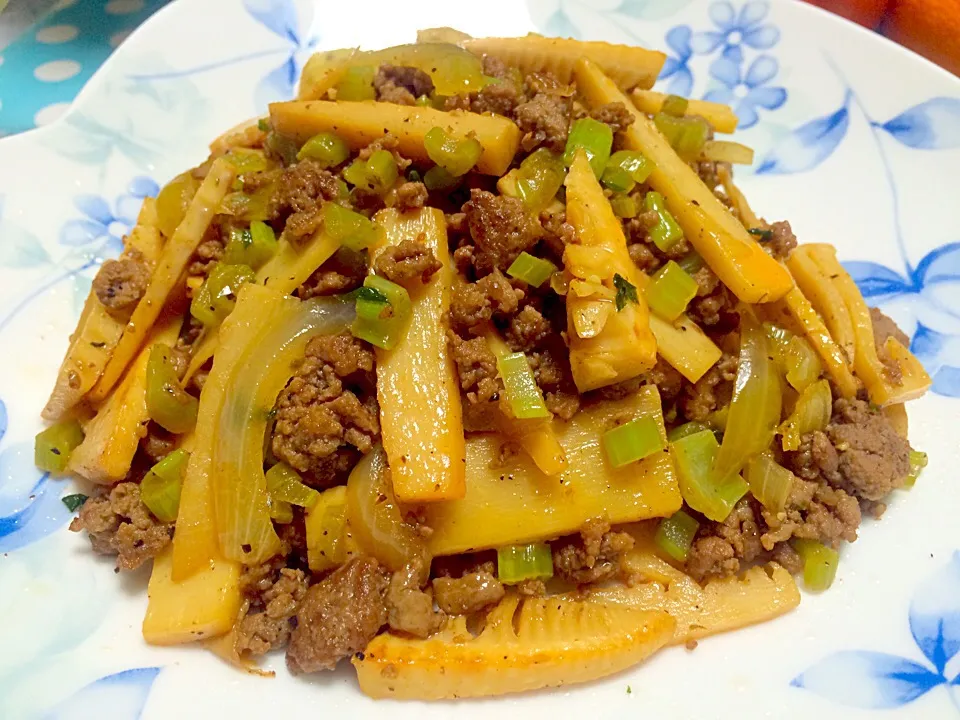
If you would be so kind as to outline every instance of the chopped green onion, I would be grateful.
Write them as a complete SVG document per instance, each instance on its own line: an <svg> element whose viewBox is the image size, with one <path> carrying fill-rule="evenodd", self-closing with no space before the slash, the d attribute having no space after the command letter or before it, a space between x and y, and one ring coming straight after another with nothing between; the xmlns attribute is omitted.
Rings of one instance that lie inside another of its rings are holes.
<svg viewBox="0 0 960 720"><path fill-rule="evenodd" d="M685 272L691 276L693 276L705 266L703 259L696 251L691 251L677 262Z"/></svg>
<svg viewBox="0 0 960 720"><path fill-rule="evenodd" d="M613 467L617 468L638 461L664 449L666 443L660 432L659 426L655 417L651 415L643 415L603 433L602 443L608 459Z"/></svg>
<svg viewBox="0 0 960 720"><path fill-rule="evenodd" d="M332 132L321 132L308 140L300 149L297 155L298 160L309 158L314 160L326 168L337 166L344 162L350 156L350 149L346 142L339 136Z"/></svg>
<svg viewBox="0 0 960 720"><path fill-rule="evenodd" d="M77 493L64 496L60 499L70 512L75 512L84 505L87 500L89 499L87 495L81 493Z"/></svg>
<svg viewBox="0 0 960 720"><path fill-rule="evenodd" d="M523 581L533 579L547 579L552 577L554 572L551 548L547 543L534 543L527 545L518 545L502 547L497 549L498 569L498 579L505 584L517 584Z"/></svg>
<svg viewBox="0 0 960 720"><path fill-rule="evenodd" d="M182 480L189 458L189 453L182 449L175 449L152 467L144 477L140 485L141 499L154 516L164 522L174 522L177 518L182 486Z"/></svg>
<svg viewBox="0 0 960 720"><path fill-rule="evenodd" d="M630 191L635 187L636 183L628 172L618 167L612 167L608 164L603 173L601 181L604 186L610 190L617 193L625 193Z"/></svg>
<svg viewBox="0 0 960 720"><path fill-rule="evenodd" d="M45 472L58 474L65 471L67 467L71 453L84 440L84 434L77 420L68 420L53 425L37 434L35 441L35 466Z"/></svg>
<svg viewBox="0 0 960 720"><path fill-rule="evenodd" d="M166 345L158 343L151 348L146 371L146 402L149 417L170 432L177 434L188 432L195 426L199 404L198 400L184 390L180 383L172 357L172 349Z"/></svg>
<svg viewBox="0 0 960 720"><path fill-rule="evenodd" d="M255 281L255 274L252 268L246 265L232 265L218 262L211 271L207 278L194 297L191 304L191 315L206 326L217 326L233 311L236 296L242 284Z"/></svg>
<svg viewBox="0 0 960 720"><path fill-rule="evenodd" d="M375 73L375 68L368 66L356 66L347 68L336 87L336 100L341 101L362 101L375 99L376 95L373 85L373 81Z"/></svg>
<svg viewBox="0 0 960 720"><path fill-rule="evenodd" d="M255 270L264 265L278 251L278 243L273 229L260 220L255 220L250 225L250 229L231 229L230 238L224 250L223 263L230 265L246 265Z"/></svg>
<svg viewBox="0 0 960 720"><path fill-rule="evenodd" d="M676 152L686 161L693 161L699 156L708 138L710 130L709 124L702 117L677 117L661 112L654 115L654 123Z"/></svg>
<svg viewBox="0 0 960 720"><path fill-rule="evenodd" d="M752 228L748 230L748 232L758 238L758 241L763 242L769 241L773 237L773 233L771 230L759 228Z"/></svg>
<svg viewBox="0 0 960 720"><path fill-rule="evenodd" d="M661 112L674 117L683 117L687 112L689 103L688 99L677 95L668 95L664 100L660 110Z"/></svg>
<svg viewBox="0 0 960 720"><path fill-rule="evenodd" d="M479 141L473 137L468 137L460 139L450 135L440 127L432 127L424 137L424 147L430 159L445 170L452 176L457 177L464 175L473 168L482 155L483 149Z"/></svg>
<svg viewBox="0 0 960 720"><path fill-rule="evenodd" d="M267 490L273 500L288 503L309 509L316 503L320 496L319 492L303 483L301 477L295 470L285 463L279 462L271 467L266 473L266 482Z"/></svg>
<svg viewBox="0 0 960 720"><path fill-rule="evenodd" d="M609 200L615 215L620 218L628 219L638 216L638 211L637 204L633 197L625 194L618 194Z"/></svg>
<svg viewBox="0 0 960 720"><path fill-rule="evenodd" d="M671 449L675 462L679 480L681 494L687 505L714 521L721 522L725 520L734 506L748 490L748 485L737 473L716 483L713 468L719 445L713 431L705 430L681 438L671 443Z"/></svg>
<svg viewBox="0 0 960 720"><path fill-rule="evenodd" d="M926 453L910 449L909 458L910 470L903 484L904 488L908 489L913 487L922 471L928 465L928 457Z"/></svg>
<svg viewBox="0 0 960 720"><path fill-rule="evenodd" d="M298 144L290 137L279 133L275 131L271 131L267 135L264 141L264 147L271 152L281 158L284 164L288 166L295 162L299 148Z"/></svg>
<svg viewBox="0 0 960 720"><path fill-rule="evenodd" d="M391 152L384 150L376 150L366 161L358 159L351 163L342 173L344 179L351 184L379 194L384 194L390 189L399 177L399 171L396 161Z"/></svg>
<svg viewBox="0 0 960 720"><path fill-rule="evenodd" d="M497 359L498 372L504 384L505 392L514 417L521 419L550 417L550 413L545 404L541 390L537 384L532 370L525 355L520 352L503 355Z"/></svg>
<svg viewBox="0 0 960 720"><path fill-rule="evenodd" d="M793 411L777 430L782 437L782 446L785 451L794 451L799 449L802 436L817 430L825 430L830 420L832 412L832 394L827 379L821 379L806 387L800 394Z"/></svg>
<svg viewBox="0 0 960 720"><path fill-rule="evenodd" d="M429 95L424 94L417 97L415 103L417 106L426 107L433 107L433 101Z"/></svg>
<svg viewBox="0 0 960 720"><path fill-rule="evenodd" d="M458 182L458 178L452 175L438 164L428 170L424 175L423 181L428 190L432 191L441 190L448 190L454 187Z"/></svg>
<svg viewBox="0 0 960 720"><path fill-rule="evenodd" d="M323 208L324 228L326 233L332 238L339 241L345 247L354 251L359 251L378 243L381 231L377 224L361 214L336 203L327 203Z"/></svg>
<svg viewBox="0 0 960 720"><path fill-rule="evenodd" d="M831 586L835 578L839 562L839 555L838 551L812 540L800 539L793 539L793 546L804 562L804 582L807 588L813 591L824 591Z"/></svg>
<svg viewBox="0 0 960 720"><path fill-rule="evenodd" d="M637 305L639 301L636 287L619 274L615 274L613 280L616 291L615 304L618 312L622 310L629 301Z"/></svg>
<svg viewBox="0 0 960 720"><path fill-rule="evenodd" d="M644 182L654 169L653 163L648 160L641 152L622 150L614 153L610 157L607 163L601 180L605 186L616 192L630 192L636 184Z"/></svg>
<svg viewBox="0 0 960 720"><path fill-rule="evenodd" d="M746 465L744 475L753 495L765 509L773 513L778 513L784 510L788 498L793 486L795 477L792 472L778 464L769 453L764 452L751 458Z"/></svg>
<svg viewBox="0 0 960 720"><path fill-rule="evenodd" d="M563 183L566 174L562 158L546 148L539 148L524 159L516 172L516 194L530 212L537 212L543 209L553 200Z"/></svg>
<svg viewBox="0 0 960 720"><path fill-rule="evenodd" d="M385 308L381 307L375 319L371 319L372 309L365 307L362 311L367 317L360 316L360 310L351 327L351 331L354 336L383 349L392 349L404 333L412 311L411 301L406 289L377 275L368 275L364 281L364 287L378 291L388 302L391 310L388 317L383 317ZM380 302L378 298L358 296L357 303L362 304L373 302Z"/></svg>
<svg viewBox="0 0 960 720"><path fill-rule="evenodd" d="M658 216L658 222L649 231L650 237L654 243L661 251L666 252L683 238L683 231L667 208L663 197L659 192L649 191L644 198L644 210L656 212Z"/></svg>
<svg viewBox="0 0 960 720"><path fill-rule="evenodd" d="M508 275L536 287L540 287L552 274L558 270L556 266L549 261L534 256L524 250L506 271Z"/></svg>
<svg viewBox="0 0 960 720"><path fill-rule="evenodd" d="M700 524L697 520L684 511L680 509L670 517L660 521L654 537L655 544L670 557L679 562L685 562Z"/></svg>
<svg viewBox="0 0 960 720"><path fill-rule="evenodd" d="M237 175L265 171L268 166L267 159L263 151L254 149L235 147L230 150L226 156L227 161L234 166Z"/></svg>
<svg viewBox="0 0 960 720"><path fill-rule="evenodd" d="M673 442L682 438L707 430L712 430L707 424L695 421L690 421L674 428L668 434L668 441Z"/></svg>
<svg viewBox="0 0 960 720"><path fill-rule="evenodd" d="M666 263L655 275L645 289L645 296L651 310L669 322L676 320L686 309L688 304L696 296L699 285L677 263L671 260Z"/></svg>
<svg viewBox="0 0 960 720"><path fill-rule="evenodd" d="M275 500L268 492L267 497L267 501L271 519L280 524L289 524L293 522L294 516L293 506L289 503L281 500Z"/></svg>
<svg viewBox="0 0 960 720"><path fill-rule="evenodd" d="M613 132L610 126L588 117L577 120L571 126L563 155L564 164L568 167L572 164L578 150L583 149L597 178L602 176L611 152L613 139Z"/></svg>
<svg viewBox="0 0 960 720"><path fill-rule="evenodd" d="M357 317L367 321L374 321L389 318L392 311L390 304L386 299L380 300L375 300L359 297L356 300L356 311Z"/></svg>

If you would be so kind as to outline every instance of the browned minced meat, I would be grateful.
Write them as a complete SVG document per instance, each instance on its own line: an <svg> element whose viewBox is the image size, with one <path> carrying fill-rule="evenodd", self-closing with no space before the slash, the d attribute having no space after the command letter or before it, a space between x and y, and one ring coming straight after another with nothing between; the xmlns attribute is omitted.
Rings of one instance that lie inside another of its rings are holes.
<svg viewBox="0 0 960 720"><path fill-rule="evenodd" d="M909 444L897 432L883 413L873 409L865 401L841 399L835 400L833 416L825 434L826 443L816 435L818 452L809 454L817 473L834 485L859 498L875 501L882 500L891 490L901 487L909 471ZM809 464L796 471L803 477L808 477L814 472Z"/></svg>
<svg viewBox="0 0 960 720"><path fill-rule="evenodd" d="M686 562L686 570L695 580L702 581L710 577L732 575L740 571L742 563L750 563L758 559L763 553L763 547L760 539L762 530L757 518L755 503L752 497L747 496L736 505L724 522L710 522L702 524L690 549Z"/></svg>
<svg viewBox="0 0 960 720"><path fill-rule="evenodd" d="M622 554L633 548L635 542L633 537L627 533L611 531L609 523L595 519L587 522L581 530L579 538L565 538L552 543L554 568L556 576L566 581L580 585L602 581L619 573Z"/></svg>
<svg viewBox="0 0 960 720"><path fill-rule="evenodd" d="M785 259L797 245L797 239L792 230L789 221L780 221L772 224L768 229L772 234L769 239L765 244L770 250L774 257L781 259Z"/></svg>
<svg viewBox="0 0 960 720"><path fill-rule="evenodd" d="M566 245L575 242L577 238L576 230L570 223L566 222L564 211L554 212L545 210L540 213L539 218L543 233L542 241L554 254L558 260L562 259L563 252Z"/></svg>
<svg viewBox="0 0 960 720"><path fill-rule="evenodd" d="M249 609L237 626L236 649L240 652L248 651L256 656L286 646L293 628L293 618L308 589L309 582L303 570L284 567L284 558L275 558L271 561L258 567L245 567L241 579L241 588L250 605Z"/></svg>
<svg viewBox="0 0 960 720"><path fill-rule="evenodd" d="M717 188L721 183L717 170L718 163L711 161L705 161L701 162L696 162L692 163L692 167L697 173L700 178L708 187L712 191L717 192Z"/></svg>
<svg viewBox="0 0 960 720"><path fill-rule="evenodd" d="M520 147L529 152L540 146L544 146L556 152L563 152L570 127L571 99L548 93L538 92L531 99L516 106L513 117L523 134Z"/></svg>
<svg viewBox="0 0 960 720"><path fill-rule="evenodd" d="M156 462L162 459L176 448L178 444L178 436L169 432L156 423L151 421L143 429L144 435L140 440L139 447L151 461Z"/></svg>
<svg viewBox="0 0 960 720"><path fill-rule="evenodd" d="M497 269L474 283L462 283L454 289L449 310L452 328L469 332L480 328L495 316L508 317L517 311L523 292L513 287L509 280Z"/></svg>
<svg viewBox="0 0 960 720"><path fill-rule="evenodd" d="M398 166L400 173L405 172L408 167L412 164L411 160L400 155L397 149L399 146L399 138L387 132L385 135L375 140L358 152L358 158L361 160L368 160L374 152L381 150L386 150L391 152Z"/></svg>
<svg viewBox="0 0 960 720"><path fill-rule="evenodd" d="M297 296L302 300L320 296L325 296L349 292L361 286L366 276L368 268L367 261L364 255L347 248L340 248L309 277L297 290Z"/></svg>
<svg viewBox="0 0 960 720"><path fill-rule="evenodd" d="M479 611L500 601L506 595L503 585L490 571L478 570L464 575L459 578L441 577L432 580L434 595L441 610L450 615L468 615Z"/></svg>
<svg viewBox="0 0 960 720"><path fill-rule="evenodd" d="M426 583L429 571L421 562L414 562L394 573L391 578L385 598L387 607L387 621L391 629L417 637L424 638L435 632L443 625L445 618L444 613L435 611L432 589L423 590L422 586Z"/></svg>
<svg viewBox="0 0 960 720"><path fill-rule="evenodd" d="M821 476L810 481L796 476L784 509L781 513L773 513L763 509L761 513L767 527L760 540L765 550L770 550L793 537L818 541L838 549L842 541L852 542L856 540L861 517L861 510L856 498L842 490L831 486ZM819 434L820 439L814 440L814 446L826 438ZM805 447L799 454L805 455L810 451ZM816 456L820 449L816 448L812 452ZM824 447L831 447L827 441Z"/></svg>
<svg viewBox="0 0 960 720"><path fill-rule="evenodd" d="M323 200L334 200L339 197L340 187L335 175L321 166L317 161L307 158L283 170L278 179L276 191L269 204L268 212L271 217L285 219L284 233L286 237L296 240L311 234L319 227L322 221L321 209Z"/></svg>
<svg viewBox="0 0 960 720"><path fill-rule="evenodd" d="M622 102L617 101L599 106L590 113L591 117L610 126L615 133L624 130L630 126L635 120L634 116Z"/></svg>
<svg viewBox="0 0 960 720"><path fill-rule="evenodd" d="M87 530L94 551L102 554L117 555L117 569L134 570L163 551L170 542L173 529L172 524L159 522L141 501L139 485L132 482L123 482L113 487L109 494L90 498L82 506L78 516L71 522L70 529L75 532Z"/></svg>
<svg viewBox="0 0 960 720"><path fill-rule="evenodd" d="M738 367L738 356L728 353L724 353L718 362L713 366L694 384L686 384L679 402L685 419L695 421L704 421L715 411L727 403L730 399Z"/></svg>
<svg viewBox="0 0 960 720"><path fill-rule="evenodd" d="M308 474L306 482L320 486L328 486L354 465L360 454L368 452L379 435L378 405L372 391L374 360L370 347L348 334L315 337L307 346L304 359L293 378L278 398L272 445L274 454L300 472ZM367 396L362 402L357 392Z"/></svg>
<svg viewBox="0 0 960 720"><path fill-rule="evenodd" d="M418 68L402 66L381 65L374 76L373 85L379 101L407 105L414 105L418 97L431 94L434 88L431 76Z"/></svg>
<svg viewBox="0 0 960 720"><path fill-rule="evenodd" d="M527 212L519 199L506 196L500 196L483 190L472 189L470 200L462 206L474 242L473 265L478 276L482 277L496 269L505 272L521 252L530 249L540 238L542 230L538 222Z"/></svg>
<svg viewBox="0 0 960 720"><path fill-rule="evenodd" d="M533 351L527 356L538 385L544 392L545 402L549 411L561 419L570 420L580 408L580 398L574 383L569 363L569 355L558 336L554 334L555 342L548 343L546 347Z"/></svg>
<svg viewBox="0 0 960 720"><path fill-rule="evenodd" d="M400 244L385 248L377 257L375 261L376 272L392 282L407 286L411 281L428 282L434 273L442 267L435 255L433 249L426 245L421 238L403 240Z"/></svg>
<svg viewBox="0 0 960 720"><path fill-rule="evenodd" d="M487 56L482 59L484 74L497 80L484 87L481 91L467 95L456 95L446 98L444 109L449 111L454 109L467 110L477 113L492 113L512 117L516 106L525 99L522 79L518 71L508 67L501 61L491 56Z"/></svg>
<svg viewBox="0 0 960 720"><path fill-rule="evenodd" d="M495 357L483 336L466 340L459 337L456 333L450 332L448 340L453 358L456 364L461 387L470 403L485 402L496 399L501 389Z"/></svg>
<svg viewBox="0 0 960 720"><path fill-rule="evenodd" d="M151 275L150 269L142 259L131 253L129 256L114 260L108 260L103 263L93 281L92 288L98 299L110 315L120 318L127 318L142 298L149 284Z"/></svg>
<svg viewBox="0 0 960 720"><path fill-rule="evenodd" d="M223 235L223 231L219 224L213 222L207 229L202 240L195 250L187 271L188 276L204 278L209 274L215 264L220 261L223 255L226 241Z"/></svg>
<svg viewBox="0 0 960 720"><path fill-rule="evenodd" d="M701 295L711 282L710 277L713 273L705 266L697 275L705 271L704 275L698 278L698 295L690 303L687 310L688 317L701 326L712 328L716 326L724 327L730 324L730 319L736 315L735 310L738 299L718 280L712 291L708 291Z"/></svg>
<svg viewBox="0 0 960 720"><path fill-rule="evenodd" d="M878 357L884 365L886 377L891 383L896 385L902 383L902 372L899 365L887 352L885 345L888 338L892 337L905 347L909 347L910 343L909 337L900 329L892 319L876 308L870 308L873 331Z"/></svg>
<svg viewBox="0 0 960 720"><path fill-rule="evenodd" d="M341 659L363 650L387 621L387 610L385 600L389 579L387 572L373 558L359 557L351 560L320 582L309 588L296 615L296 626L291 634L286 657L288 667L292 674L308 673L333 669Z"/></svg>
<svg viewBox="0 0 960 720"><path fill-rule="evenodd" d="M519 312L510 319L510 324L506 332L505 339L513 351L528 352L536 347L553 332L552 324L544 316L539 309L532 304L525 304Z"/></svg>
<svg viewBox="0 0 960 720"><path fill-rule="evenodd" d="M423 182L403 182L396 190L396 208L402 212L421 208L426 205L428 198L428 191Z"/></svg>

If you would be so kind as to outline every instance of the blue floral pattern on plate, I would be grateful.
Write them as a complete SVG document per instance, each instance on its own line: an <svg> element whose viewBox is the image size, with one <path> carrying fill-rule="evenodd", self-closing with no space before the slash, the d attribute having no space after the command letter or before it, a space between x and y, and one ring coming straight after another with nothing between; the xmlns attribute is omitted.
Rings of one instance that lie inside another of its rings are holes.
<svg viewBox="0 0 960 720"><path fill-rule="evenodd" d="M144 198L157 196L160 188L156 182L149 177L139 176L133 179L125 192L117 197L112 206L103 196L87 194L78 195L74 200L74 206L86 217L69 221L63 227L60 234L60 244L70 247L83 247L109 257L117 255L123 250L123 239L134 227Z"/></svg>
<svg viewBox="0 0 960 720"><path fill-rule="evenodd" d="M960 310L954 298L960 282L960 243L950 243L931 250L915 266L910 258L902 224L897 182L885 144L888 138L907 148L928 151L947 150L960 147L960 98L938 97L924 101L883 122L875 120L834 62L828 60L844 90L842 105L835 111L802 124L787 135L758 165L757 174L782 175L806 172L818 167L834 153L848 134L853 108L867 124L883 169L892 204L894 232L903 270L897 270L872 261L848 261L844 264L868 301L881 307L896 301L906 301L912 314L903 328L911 337L911 349L924 365L933 379L933 392L950 397L960 397Z"/></svg>
<svg viewBox="0 0 960 720"><path fill-rule="evenodd" d="M796 677L791 684L845 705L866 709L889 709L909 704L938 686L960 686L960 672L950 679L946 671L947 665L960 651L960 552L956 552L947 566L916 589L909 611L909 623L912 636L926 662L875 651L855 650L838 652L826 657ZM951 696L960 712L960 694L955 693Z"/></svg>
<svg viewBox="0 0 960 720"><path fill-rule="evenodd" d="M735 48L728 50L710 65L710 75L720 83L720 87L709 91L703 96L705 100L733 106L735 112L739 118L739 128L743 130L751 128L759 122L758 109L775 110L781 107L787 100L787 90L782 87L769 85L779 72L779 64L774 57L767 55L759 55L744 71L744 64Z"/></svg>
<svg viewBox="0 0 960 720"><path fill-rule="evenodd" d="M296 85L306 61L318 46L320 39L316 33L301 28L296 3L292 0L243 0L244 7L250 17L284 42L284 47L247 53L199 66L171 72L132 74L130 79L148 81L183 78L199 73L213 71L232 65L262 57L284 55L283 61L261 78L256 87L253 97L258 108L265 108L269 103L290 99L295 95Z"/></svg>
<svg viewBox="0 0 960 720"><path fill-rule="evenodd" d="M153 684L162 669L158 667L146 667L126 670L103 677L82 688L45 715L45 720L71 720L89 717L88 711L92 708L97 708L97 715L107 720L136 720L140 718Z"/></svg>
<svg viewBox="0 0 960 720"><path fill-rule="evenodd" d="M769 50L780 40L780 31L774 25L763 23L769 13L769 3L754 1L743 4L738 13L730 2L723 1L712 3L709 12L710 18L717 29L695 33L691 40L691 49L698 54L710 54L722 47L722 55L730 58L739 63L744 55L743 46L757 50Z"/></svg>

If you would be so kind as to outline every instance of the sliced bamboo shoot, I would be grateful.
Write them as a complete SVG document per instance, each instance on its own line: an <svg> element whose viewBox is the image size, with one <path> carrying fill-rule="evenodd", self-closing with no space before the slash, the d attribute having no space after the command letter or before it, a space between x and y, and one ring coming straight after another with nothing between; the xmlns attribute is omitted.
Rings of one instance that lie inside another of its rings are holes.
<svg viewBox="0 0 960 720"><path fill-rule="evenodd" d="M135 309L100 378L89 394L92 402L102 401L116 384L145 341L153 325L167 302L182 281L188 263L236 175L234 166L223 157L214 162L192 201L183 220L163 249L147 290Z"/></svg>
<svg viewBox="0 0 960 720"><path fill-rule="evenodd" d="M319 132L328 131L337 132L355 151L390 133L398 139L398 151L405 157L424 163L430 163L424 144L425 134L434 127L442 127L452 138L463 139L472 135L484 148L476 166L477 172L500 176L507 170L519 146L521 132L513 122L505 117L457 111L446 112L423 106L403 106L389 103L333 101L319 101L275 103L269 107L274 129L301 144Z"/></svg>
<svg viewBox="0 0 960 720"><path fill-rule="evenodd" d="M376 220L385 232L385 242L374 251L374 258L387 247L418 239L432 250L442 267L425 283L408 286L412 307L412 315L405 334L392 350L377 349L377 394L379 403L382 441L391 469L394 493L400 502L416 503L458 499L464 497L464 438L459 384L447 340L447 318L454 272L450 255L443 212L434 208L425 208L402 214L391 208L377 213Z"/></svg>
<svg viewBox="0 0 960 720"><path fill-rule="evenodd" d="M673 461L666 450L618 469L611 468L599 438L618 421L629 420L643 414L660 412L660 397L655 387L647 385L630 397L581 410L569 423L556 423L555 430L569 462L568 468L551 478L542 473L525 453L504 453L505 439L499 435L479 435L468 438L466 494L463 499L426 506L425 521L434 530L427 543L432 555L444 555L514 544L525 544L575 532L590 518L605 517L613 524L669 515L679 509L682 503Z"/></svg>
<svg viewBox="0 0 960 720"><path fill-rule="evenodd" d="M794 284L788 272L766 253L688 165L676 153L648 116L636 110L612 80L588 60L582 58L575 67L578 86L592 108L617 100L633 111L635 121L621 135L625 148L642 152L656 167L646 182L665 197L668 208L682 228L687 239L726 286L743 302L758 303L772 302L784 296Z"/></svg>

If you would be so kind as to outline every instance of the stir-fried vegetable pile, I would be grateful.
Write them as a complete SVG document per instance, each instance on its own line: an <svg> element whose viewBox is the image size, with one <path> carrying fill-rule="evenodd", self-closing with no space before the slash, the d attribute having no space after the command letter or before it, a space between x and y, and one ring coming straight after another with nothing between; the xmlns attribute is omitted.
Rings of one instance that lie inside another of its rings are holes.
<svg viewBox="0 0 960 720"><path fill-rule="evenodd" d="M54 423L36 437L36 465L48 473L74 475L94 487L66 498L97 551L116 555L123 570L154 562L143 636L156 645L202 641L226 660L249 669L257 655L285 647L292 672L327 670L351 655L364 692L376 697L444 698L497 694L594 679L634 664L663 646L775 617L800 602L792 573L816 591L830 587L843 543L853 541L863 512L880 515L893 489L912 486L927 459L908 445L904 402L922 395L931 382L895 324L866 304L829 244L798 245L789 224L758 219L732 180L731 164L753 162L750 148L715 136L736 130L737 117L726 107L653 92L664 55L643 49L536 36L476 39L442 28L422 33L418 43L378 51L338 50L316 54L305 67L298 98L215 139L209 157L146 201L120 258L103 263L42 416Z"/></svg>

